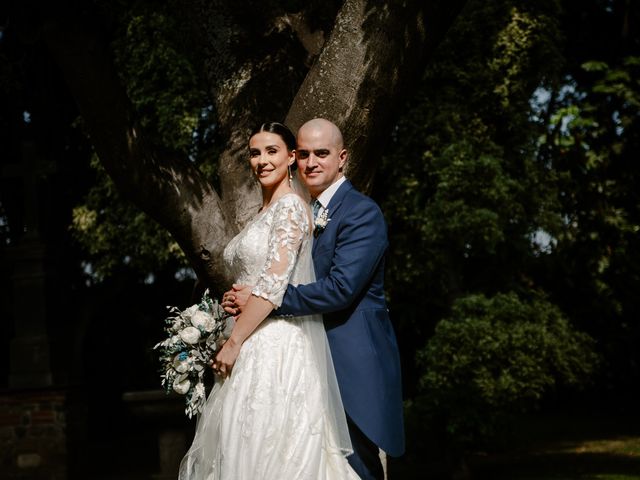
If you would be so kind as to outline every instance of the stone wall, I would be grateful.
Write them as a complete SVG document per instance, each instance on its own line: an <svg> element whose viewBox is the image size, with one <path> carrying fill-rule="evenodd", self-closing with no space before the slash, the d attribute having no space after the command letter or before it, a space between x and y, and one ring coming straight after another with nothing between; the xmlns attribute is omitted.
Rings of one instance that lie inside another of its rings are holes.
<svg viewBox="0 0 640 480"><path fill-rule="evenodd" d="M44 390L26 391L19 392L0 392L0 478L8 480L63 480L67 478L66 406L67 400L65 392L57 390Z"/></svg>

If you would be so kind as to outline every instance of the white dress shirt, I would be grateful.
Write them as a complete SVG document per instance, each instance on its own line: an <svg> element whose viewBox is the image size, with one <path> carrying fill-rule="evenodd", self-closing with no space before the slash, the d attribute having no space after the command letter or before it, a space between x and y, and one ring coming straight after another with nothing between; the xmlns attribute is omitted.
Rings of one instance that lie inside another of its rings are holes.
<svg viewBox="0 0 640 480"><path fill-rule="evenodd" d="M322 192L317 198L321 205L320 209L318 211L318 217L326 209L330 201L340 186L347 180L346 177L342 176L335 182Z"/></svg>

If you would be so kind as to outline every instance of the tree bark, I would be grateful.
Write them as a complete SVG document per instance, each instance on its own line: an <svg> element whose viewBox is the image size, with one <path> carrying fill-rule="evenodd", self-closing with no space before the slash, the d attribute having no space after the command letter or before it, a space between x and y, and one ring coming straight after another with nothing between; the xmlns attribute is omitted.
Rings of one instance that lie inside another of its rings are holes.
<svg viewBox="0 0 640 480"><path fill-rule="evenodd" d="M376 169L399 107L424 67L427 56L433 52L465 4L467 0L453 0L446 2L427 2L415 0L404 2L382 2L375 0L347 0L338 14L335 26L319 57L298 92L285 121L294 131L311 118L324 117L335 122L341 128L350 156L346 172L358 188L366 192L370 190Z"/></svg>
<svg viewBox="0 0 640 480"><path fill-rule="evenodd" d="M224 0L190 0L189 5L188 22L194 23L204 56L203 69L207 80L210 97L214 103L217 115L217 127L227 142L219 159L220 190L224 209L229 212L234 228L238 230L255 214L260 205L260 190L249 168L247 143L250 131L261 123L271 121L283 121L293 99L309 68L305 63L308 54L298 36L294 31L286 13L273 11L256 12L251 2L237 1L232 4ZM250 24L243 23L243 15L249 12L255 17ZM261 31L251 27L257 24L263 25Z"/></svg>
<svg viewBox="0 0 640 480"><path fill-rule="evenodd" d="M465 2L461 0L442 2L383 2L371 0L347 0L338 13L334 27L320 55L302 82L309 57L289 23L276 18L259 37L234 23L237 19L227 2L194 0L190 3L199 20L206 56L203 66L218 116L219 128L227 143L219 160L221 192L216 192L207 180L188 160L172 152L163 152L148 144L114 68L107 41L100 35L95 22L70 9L47 19L44 24L44 36L65 77L78 105L99 158L121 193L166 228L183 249L202 284L223 289L231 280L222 266L222 252L229 239L255 212L260 202L258 189L245 156L248 131L256 123L283 118L288 110L285 122L295 131L305 120L320 116L333 120L341 127L351 152L349 176L364 192L369 189L382 149L407 88L424 66L424 61L446 32ZM311 30L301 27L298 15L295 28L308 36Z"/></svg>

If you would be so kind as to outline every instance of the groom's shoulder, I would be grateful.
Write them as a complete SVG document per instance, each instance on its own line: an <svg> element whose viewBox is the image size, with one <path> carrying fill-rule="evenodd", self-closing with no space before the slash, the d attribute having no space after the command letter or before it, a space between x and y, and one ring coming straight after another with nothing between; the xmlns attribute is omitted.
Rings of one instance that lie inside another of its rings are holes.
<svg viewBox="0 0 640 480"><path fill-rule="evenodd" d="M351 185L351 188L347 192L345 196L344 200L348 205L353 206L359 206L363 208L369 209L373 209L381 213L381 210L378 204L370 197L361 192Z"/></svg>
<svg viewBox="0 0 640 480"><path fill-rule="evenodd" d="M348 219L353 222L379 226L381 228L386 226L386 221L382 211L378 204L370 197L364 194L353 187L346 194L342 202L346 208L345 211L349 212Z"/></svg>

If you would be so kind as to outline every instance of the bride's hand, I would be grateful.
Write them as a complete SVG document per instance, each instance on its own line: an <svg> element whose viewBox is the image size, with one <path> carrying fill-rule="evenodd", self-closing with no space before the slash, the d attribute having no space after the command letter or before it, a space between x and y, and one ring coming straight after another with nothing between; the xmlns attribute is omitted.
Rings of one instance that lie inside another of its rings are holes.
<svg viewBox="0 0 640 480"><path fill-rule="evenodd" d="M221 303L220 304L224 309L226 313L236 316L239 312L237 310L237 306L235 302L235 292L232 287L232 290L227 291L223 294Z"/></svg>
<svg viewBox="0 0 640 480"><path fill-rule="evenodd" d="M213 363L213 369L215 373L223 378L229 377L234 364L239 354L242 343L236 342L233 338L229 338L224 344L217 354Z"/></svg>
<svg viewBox="0 0 640 480"><path fill-rule="evenodd" d="M221 305L226 312L234 316L239 315L246 304L253 286L238 284L233 284L232 289L223 294Z"/></svg>

